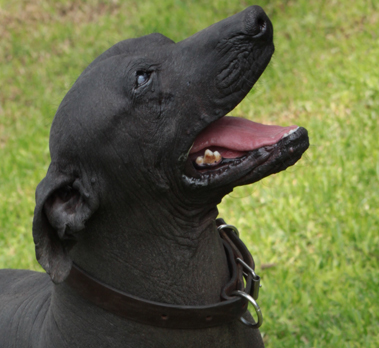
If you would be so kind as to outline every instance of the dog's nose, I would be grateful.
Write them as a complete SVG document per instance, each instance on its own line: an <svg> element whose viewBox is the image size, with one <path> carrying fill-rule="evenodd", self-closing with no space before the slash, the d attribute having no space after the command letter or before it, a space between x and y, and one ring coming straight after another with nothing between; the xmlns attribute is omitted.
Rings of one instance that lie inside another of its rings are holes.
<svg viewBox="0 0 379 348"><path fill-rule="evenodd" d="M254 38L267 37L272 37L273 31L271 22L266 14L263 9L259 6L251 6L245 10L245 16L244 21L246 33Z"/></svg>

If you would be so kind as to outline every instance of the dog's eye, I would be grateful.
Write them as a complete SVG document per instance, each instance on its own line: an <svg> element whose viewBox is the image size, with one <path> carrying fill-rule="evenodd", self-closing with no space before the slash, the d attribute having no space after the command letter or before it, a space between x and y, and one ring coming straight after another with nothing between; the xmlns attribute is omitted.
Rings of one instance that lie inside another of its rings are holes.
<svg viewBox="0 0 379 348"><path fill-rule="evenodd" d="M136 76L136 81L137 87L138 87L144 84L149 80L151 73L152 72L141 71L137 71Z"/></svg>

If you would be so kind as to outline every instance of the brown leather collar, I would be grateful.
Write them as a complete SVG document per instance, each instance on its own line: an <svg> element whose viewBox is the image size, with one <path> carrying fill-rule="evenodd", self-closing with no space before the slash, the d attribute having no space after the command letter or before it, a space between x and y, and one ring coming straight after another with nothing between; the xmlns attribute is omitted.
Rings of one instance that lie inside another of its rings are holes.
<svg viewBox="0 0 379 348"><path fill-rule="evenodd" d="M231 275L230 281L225 285L221 292L221 301L215 304L203 306L190 306L172 305L150 301L128 294L113 288L97 280L74 264L66 282L82 296L97 306L124 318L148 325L176 329L199 329L222 325L238 320L247 311L248 301L243 297L236 297L230 294L237 290L243 291L254 297L253 293L257 291L251 277L247 277L242 264L237 259L243 260L252 270L255 266L252 256L244 244L231 228L219 228L220 235L223 241ZM226 225L222 219L216 219L217 226ZM246 278L246 288L244 284L244 273ZM259 296L255 294L255 299Z"/></svg>

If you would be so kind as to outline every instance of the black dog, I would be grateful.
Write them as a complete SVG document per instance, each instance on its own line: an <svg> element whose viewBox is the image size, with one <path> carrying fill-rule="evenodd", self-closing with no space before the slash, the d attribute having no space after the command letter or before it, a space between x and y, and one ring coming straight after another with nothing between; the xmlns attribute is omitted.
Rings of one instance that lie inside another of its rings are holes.
<svg viewBox="0 0 379 348"><path fill-rule="evenodd" d="M217 203L236 186L252 183L294 164L308 147L308 135L304 128L265 126L233 117L224 117L246 96L269 62L274 50L272 24L261 8L255 6L220 22L176 44L159 33L120 42L98 57L82 74L62 101L52 125L50 139L51 164L45 177L37 188L33 230L37 259L49 275L22 270L1 270L0 275L0 347L264 347L259 331L250 328L236 319L246 311L247 301L239 296L220 296L236 270L232 254L238 254L238 241L230 242L234 237L230 234L222 239L216 227ZM164 308L157 319L152 314L158 308ZM202 317L207 309L213 314ZM246 312L244 318L252 320Z"/></svg>

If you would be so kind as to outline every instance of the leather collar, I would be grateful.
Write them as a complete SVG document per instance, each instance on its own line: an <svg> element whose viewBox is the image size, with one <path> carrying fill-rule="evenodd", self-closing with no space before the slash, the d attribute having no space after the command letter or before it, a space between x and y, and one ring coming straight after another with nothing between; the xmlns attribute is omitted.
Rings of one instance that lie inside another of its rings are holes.
<svg viewBox="0 0 379 348"><path fill-rule="evenodd" d="M255 266L251 254L238 236L238 231L232 226L225 224L224 220L216 219L218 229L224 245L231 277L229 281L223 288L220 295L221 301L215 304L202 306L191 306L173 305L145 300L118 290L107 285L96 279L74 264L66 281L71 287L83 297L99 307L122 317L144 324L160 327L175 329L199 329L223 325L240 319L247 310L248 301L245 297L231 295L236 291L242 291L256 299L258 295L259 283L254 282L254 277L247 276L246 269L253 270ZM244 283L244 275L246 280L246 287Z"/></svg>

